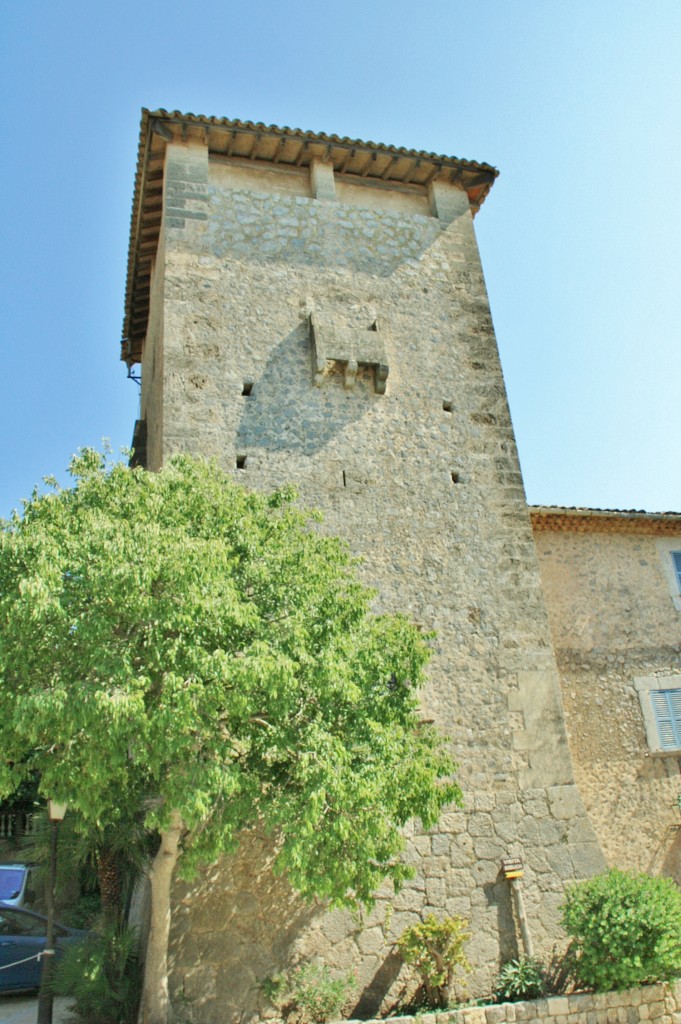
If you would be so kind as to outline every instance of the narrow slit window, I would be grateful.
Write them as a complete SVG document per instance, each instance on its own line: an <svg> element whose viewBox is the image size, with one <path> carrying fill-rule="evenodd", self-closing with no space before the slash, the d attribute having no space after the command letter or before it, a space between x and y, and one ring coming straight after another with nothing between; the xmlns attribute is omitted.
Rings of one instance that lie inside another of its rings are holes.
<svg viewBox="0 0 681 1024"><path fill-rule="evenodd" d="M241 470L246 468L246 464L247 458L245 455L237 455L236 460L236 468Z"/></svg>
<svg viewBox="0 0 681 1024"><path fill-rule="evenodd" d="M460 475L458 471L451 471L451 479L453 483L458 484L460 481Z"/></svg>
<svg viewBox="0 0 681 1024"><path fill-rule="evenodd" d="M677 584L677 585L681 593L681 551L672 551L671 554L675 571Z"/></svg>
<svg viewBox="0 0 681 1024"><path fill-rule="evenodd" d="M250 397L252 395L253 387L253 382L249 381L245 381L243 385L242 390L242 396L246 397Z"/></svg>

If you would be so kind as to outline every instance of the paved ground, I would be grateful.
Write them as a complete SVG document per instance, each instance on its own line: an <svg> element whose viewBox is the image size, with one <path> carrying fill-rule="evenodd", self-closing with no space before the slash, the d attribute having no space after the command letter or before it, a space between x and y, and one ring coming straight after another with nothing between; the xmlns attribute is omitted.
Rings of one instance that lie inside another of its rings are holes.
<svg viewBox="0 0 681 1024"><path fill-rule="evenodd" d="M37 1018L37 997L19 996L0 996L0 1024L36 1024ZM64 1024L68 1021L74 1022L74 1018L68 1014L69 999L64 997L58 997L54 999L53 1010L53 1024Z"/></svg>

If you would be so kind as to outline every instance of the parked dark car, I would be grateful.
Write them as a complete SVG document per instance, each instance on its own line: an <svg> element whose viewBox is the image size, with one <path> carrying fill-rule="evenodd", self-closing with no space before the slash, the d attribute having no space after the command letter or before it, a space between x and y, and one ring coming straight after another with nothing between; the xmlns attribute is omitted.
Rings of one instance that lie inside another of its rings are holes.
<svg viewBox="0 0 681 1024"><path fill-rule="evenodd" d="M31 990L39 988L42 968L42 959L36 956L45 948L47 920L44 916L28 910L0 902L0 992ZM55 924L54 928L56 955L56 960L67 946L82 941L88 935L86 931Z"/></svg>

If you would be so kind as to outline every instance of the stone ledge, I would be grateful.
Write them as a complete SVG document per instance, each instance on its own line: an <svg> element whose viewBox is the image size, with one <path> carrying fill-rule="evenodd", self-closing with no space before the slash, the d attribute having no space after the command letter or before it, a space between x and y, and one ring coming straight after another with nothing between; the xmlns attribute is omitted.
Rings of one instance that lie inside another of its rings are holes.
<svg viewBox="0 0 681 1024"><path fill-rule="evenodd" d="M551 997L534 1001L507 1003L457 1009L402 1017L397 1016L367 1021L349 1021L345 1024L399 1024L513 1024L519 1020L527 1024L545 1024L550 1021L559 1024L598 1024L613 1021L625 1021L629 1024L656 1021L666 1024L677 1024L681 1019L681 979L623 991L599 994L579 993Z"/></svg>

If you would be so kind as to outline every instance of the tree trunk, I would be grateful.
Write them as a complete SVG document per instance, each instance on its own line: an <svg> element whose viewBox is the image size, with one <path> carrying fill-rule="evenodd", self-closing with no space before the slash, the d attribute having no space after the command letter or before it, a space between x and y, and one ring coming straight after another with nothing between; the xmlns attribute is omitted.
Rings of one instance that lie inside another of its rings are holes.
<svg viewBox="0 0 681 1024"><path fill-rule="evenodd" d="M123 918L123 881L122 868L119 854L107 848L101 848L98 853L96 861L102 911L107 921L118 922Z"/></svg>
<svg viewBox="0 0 681 1024"><path fill-rule="evenodd" d="M179 843L183 825L178 811L174 811L171 816L171 824L168 830L161 832L161 844L150 869L151 896L150 930L147 948L142 995L138 1020L140 1024L170 1024L171 1010L168 988L168 972L167 967L170 918L170 888L173 871L179 855Z"/></svg>

